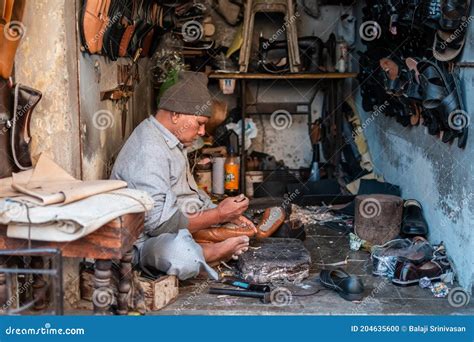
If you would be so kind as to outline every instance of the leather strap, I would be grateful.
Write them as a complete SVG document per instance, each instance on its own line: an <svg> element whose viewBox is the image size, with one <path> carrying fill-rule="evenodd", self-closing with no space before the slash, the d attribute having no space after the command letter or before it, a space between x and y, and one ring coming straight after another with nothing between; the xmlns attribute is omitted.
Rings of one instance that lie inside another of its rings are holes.
<svg viewBox="0 0 474 342"><path fill-rule="evenodd" d="M120 57L124 57L127 55L127 51L131 40L135 30L135 24L127 26L120 42L119 51L119 55Z"/></svg>
<svg viewBox="0 0 474 342"><path fill-rule="evenodd" d="M12 20L11 19L14 4L14 0L0 0L0 24L5 25Z"/></svg>

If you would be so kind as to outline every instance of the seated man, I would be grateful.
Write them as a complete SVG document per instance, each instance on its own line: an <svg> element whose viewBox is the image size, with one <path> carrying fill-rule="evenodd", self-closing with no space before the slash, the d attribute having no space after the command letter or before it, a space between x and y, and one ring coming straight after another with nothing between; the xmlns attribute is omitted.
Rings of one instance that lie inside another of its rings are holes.
<svg viewBox="0 0 474 342"><path fill-rule="evenodd" d="M249 201L243 195L224 199L219 205L213 204L207 194L199 189L190 171L186 150L197 137L205 135L205 125L211 115L211 97L207 87L207 78L203 73L182 72L177 83L164 92L161 98L158 111L138 125L124 145L117 158L110 177L126 181L129 187L147 191L154 200L154 208L146 214L144 232L134 245L134 263L139 265L143 270L152 273L157 270L178 276L181 280L196 276L203 267L212 278L217 278L217 273L207 264L226 260L239 255L248 249L249 241L248 235L252 235L257 231L252 222L242 215L247 208ZM218 243L196 243L190 234L227 222L238 224L247 234L230 238Z"/></svg>

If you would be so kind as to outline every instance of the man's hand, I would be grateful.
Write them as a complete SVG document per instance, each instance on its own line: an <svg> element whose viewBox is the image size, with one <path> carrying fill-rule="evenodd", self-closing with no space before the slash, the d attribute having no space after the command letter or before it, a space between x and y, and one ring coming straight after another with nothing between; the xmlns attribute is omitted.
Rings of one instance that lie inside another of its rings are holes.
<svg viewBox="0 0 474 342"><path fill-rule="evenodd" d="M239 216L238 218L230 222L239 226L243 226L253 230L256 234L257 232L257 230L255 226L251 220L244 216Z"/></svg>
<svg viewBox="0 0 474 342"><path fill-rule="evenodd" d="M217 208L219 215L220 223L232 222L240 217L245 211L248 207L249 199L243 195L241 195L234 197L229 197L220 202Z"/></svg>

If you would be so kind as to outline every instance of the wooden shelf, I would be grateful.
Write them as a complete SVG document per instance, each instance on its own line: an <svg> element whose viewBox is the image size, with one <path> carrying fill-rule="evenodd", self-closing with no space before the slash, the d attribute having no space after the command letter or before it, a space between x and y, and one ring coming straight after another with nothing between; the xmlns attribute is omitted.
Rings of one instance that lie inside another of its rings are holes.
<svg viewBox="0 0 474 342"><path fill-rule="evenodd" d="M355 78L357 75L357 73L296 73L278 74L256 73L241 73L237 72L233 73L218 72L214 72L207 75L211 79L259 79L263 80L268 79L278 79L287 80L304 79L308 80L315 79L340 79Z"/></svg>

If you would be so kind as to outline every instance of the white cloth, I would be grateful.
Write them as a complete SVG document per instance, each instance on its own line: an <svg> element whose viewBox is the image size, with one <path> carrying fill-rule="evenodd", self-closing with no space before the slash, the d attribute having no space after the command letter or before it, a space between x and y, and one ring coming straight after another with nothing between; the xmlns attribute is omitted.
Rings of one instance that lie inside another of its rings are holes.
<svg viewBox="0 0 474 342"><path fill-rule="evenodd" d="M26 239L30 236L32 240L60 242L74 241L93 232L110 221L124 214L145 212L153 208L153 200L146 192L132 189L120 189L114 191L98 194L69 204L41 206L19 201L14 198L0 199L0 224L8 225L7 237Z"/></svg>
<svg viewBox="0 0 474 342"><path fill-rule="evenodd" d="M153 270L158 270L166 273L169 275L175 275L181 280L192 278L198 275L203 268L213 280L218 280L218 273L210 267L206 262L203 253L202 247L196 243L187 229L182 229L175 233L164 233L146 240L139 254L139 265L145 272L153 274Z"/></svg>

